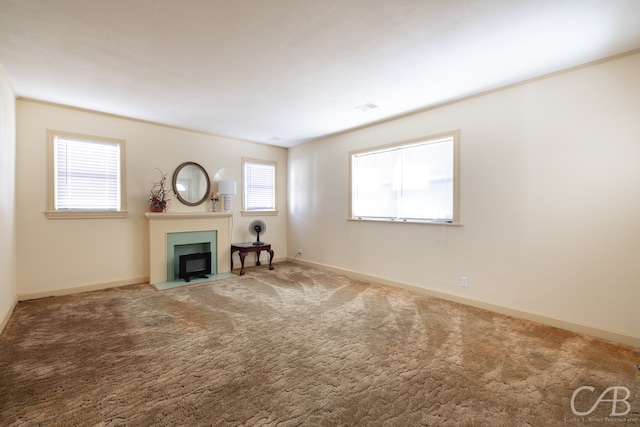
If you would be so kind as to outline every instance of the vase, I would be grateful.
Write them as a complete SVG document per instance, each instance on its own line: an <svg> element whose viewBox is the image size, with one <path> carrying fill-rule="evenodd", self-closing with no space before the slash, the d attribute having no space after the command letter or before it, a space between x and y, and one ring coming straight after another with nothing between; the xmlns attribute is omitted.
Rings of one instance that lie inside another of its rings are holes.
<svg viewBox="0 0 640 427"><path fill-rule="evenodd" d="M215 200L211 199L212 207L212 212L217 212L217 200Z"/></svg>
<svg viewBox="0 0 640 427"><path fill-rule="evenodd" d="M164 208L162 207L151 207L149 208L150 212L163 212L164 210Z"/></svg>

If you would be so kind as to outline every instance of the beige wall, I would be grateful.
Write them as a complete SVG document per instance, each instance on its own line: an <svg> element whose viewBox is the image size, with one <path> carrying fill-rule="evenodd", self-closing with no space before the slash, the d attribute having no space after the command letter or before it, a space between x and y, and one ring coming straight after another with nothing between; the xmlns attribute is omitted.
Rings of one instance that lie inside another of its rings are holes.
<svg viewBox="0 0 640 427"><path fill-rule="evenodd" d="M296 147L289 150L289 256L303 248L303 260L492 305L626 336L640 344L640 317L638 313L640 265L640 162L640 53L541 79L375 126ZM348 151L448 131L461 130L461 226L425 225L347 221L348 179ZM469 288L460 287L460 276L468 276Z"/></svg>
<svg viewBox="0 0 640 427"><path fill-rule="evenodd" d="M14 92L0 67L0 237L0 332L6 322L16 302L16 245L15 224L16 220L15 207L15 160L16 156L15 125L16 104Z"/></svg>
<svg viewBox="0 0 640 427"><path fill-rule="evenodd" d="M217 137L83 111L24 100L17 100L17 128L18 136L17 159L17 272L18 294L20 299L67 292L74 288L78 290L113 286L147 280L149 273L148 224L146 218L148 192L153 182L159 179L158 167L167 174L169 181L176 167L184 161L195 161L204 167L212 179L217 171L225 169L226 177L237 179L239 186L241 161L242 156L278 161L280 171L278 183L281 211L278 216L261 217L269 225L265 240L272 243L276 258L284 258L286 253L286 176L287 150L280 148ZM129 216L125 219L47 219L43 213L46 206L46 129L50 129L122 139L126 140L126 180ZM251 239L247 229L249 222L255 217L242 217L239 213L241 202L238 194L233 200L233 220L232 241L247 241ZM209 202L196 207L187 207L174 199L170 206L170 212L204 212L210 209ZM247 265L253 264L253 257L247 257Z"/></svg>
<svg viewBox="0 0 640 427"><path fill-rule="evenodd" d="M263 218L268 222L268 240L273 243L277 259L302 247L304 260L504 308L625 336L640 342L637 308L640 292L636 282L640 272L640 200L637 196L640 150L640 53L448 105L376 126L286 150L27 101L17 102L17 219L12 215L12 167L0 171L3 198L1 231L10 237L17 221L17 292L11 238L0 242L0 263L9 267L2 271L0 317L17 294L27 297L139 281L148 275L147 225L144 216L148 188L157 177L156 166L171 174L181 161L199 161L212 176L222 167L239 178L241 156L278 160L280 216ZM462 169L461 226L398 224L347 221L348 151L455 129L461 129ZM47 220L45 216L46 164L45 133L46 128L126 139L127 145L128 219L81 220ZM250 239L246 227L252 219L239 216L239 196L234 197L234 241ZM0 81L3 120L11 124L12 94L7 83ZM3 163L12 157L14 148L11 133L3 129L0 141ZM172 211L205 211L209 206L190 208L173 201ZM469 277L469 288L459 286L462 275Z"/></svg>

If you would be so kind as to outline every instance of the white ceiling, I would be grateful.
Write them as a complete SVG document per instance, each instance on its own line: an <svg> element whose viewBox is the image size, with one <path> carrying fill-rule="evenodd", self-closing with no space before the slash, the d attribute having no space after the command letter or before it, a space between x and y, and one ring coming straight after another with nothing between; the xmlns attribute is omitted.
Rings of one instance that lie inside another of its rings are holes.
<svg viewBox="0 0 640 427"><path fill-rule="evenodd" d="M228 137L288 147L317 138L620 53L640 48L640 0L91 0L0 0L0 63L18 96L135 118ZM354 108L370 102L380 107L364 112Z"/></svg>

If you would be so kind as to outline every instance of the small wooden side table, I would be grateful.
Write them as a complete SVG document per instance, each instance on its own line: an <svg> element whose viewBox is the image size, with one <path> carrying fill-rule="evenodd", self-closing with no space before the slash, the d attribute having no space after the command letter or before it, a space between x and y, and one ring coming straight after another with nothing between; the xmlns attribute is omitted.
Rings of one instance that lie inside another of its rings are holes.
<svg viewBox="0 0 640 427"><path fill-rule="evenodd" d="M256 265L260 267L260 251L266 251L270 254L269 263L269 270L275 270L272 263L274 255L274 251L271 248L271 244L265 243L258 245L251 243L231 243L231 270L233 270L233 253L238 250L241 263L241 268L240 275L244 275L245 273L244 263L246 255L250 252L257 252L257 258Z"/></svg>

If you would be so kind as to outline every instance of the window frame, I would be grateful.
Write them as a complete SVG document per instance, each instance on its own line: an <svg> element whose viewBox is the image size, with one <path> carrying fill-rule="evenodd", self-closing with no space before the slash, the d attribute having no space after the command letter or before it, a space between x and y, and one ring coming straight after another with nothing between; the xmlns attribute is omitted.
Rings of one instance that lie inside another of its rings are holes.
<svg viewBox="0 0 640 427"><path fill-rule="evenodd" d="M348 220L357 221L387 222L394 223L432 224L439 225L462 225L460 221L460 189L461 185L460 160L460 130L455 130L427 136L371 147L355 150L348 153L349 180L348 197ZM425 143L434 142L444 138L452 138L453 142L453 194L452 201L453 205L452 209L453 217L451 221L440 220L420 219L402 219L388 218L358 217L354 215L353 207L354 205L354 178L353 162L354 156L381 151L390 150L396 148L407 147L421 143Z"/></svg>
<svg viewBox="0 0 640 427"><path fill-rule="evenodd" d="M242 203L241 216L274 216L279 214L278 205L278 170L277 161L260 159L254 158L242 157L241 162L241 173L242 177L241 186L241 193ZM255 163L273 166L274 170L274 210L247 210L246 205L246 201L245 186L246 178L245 174L246 170L245 165L248 163Z"/></svg>
<svg viewBox="0 0 640 427"><path fill-rule="evenodd" d="M125 218L128 214L127 207L126 184L125 140L98 136L74 133L70 132L47 129L47 196L45 216L49 219L79 219L102 218ZM56 181L55 170L56 172L55 157L55 142L57 137L74 139L82 141L112 144L117 144L119 148L120 200L120 206L119 210L74 209L72 210L58 210L55 206L56 196L55 191Z"/></svg>

